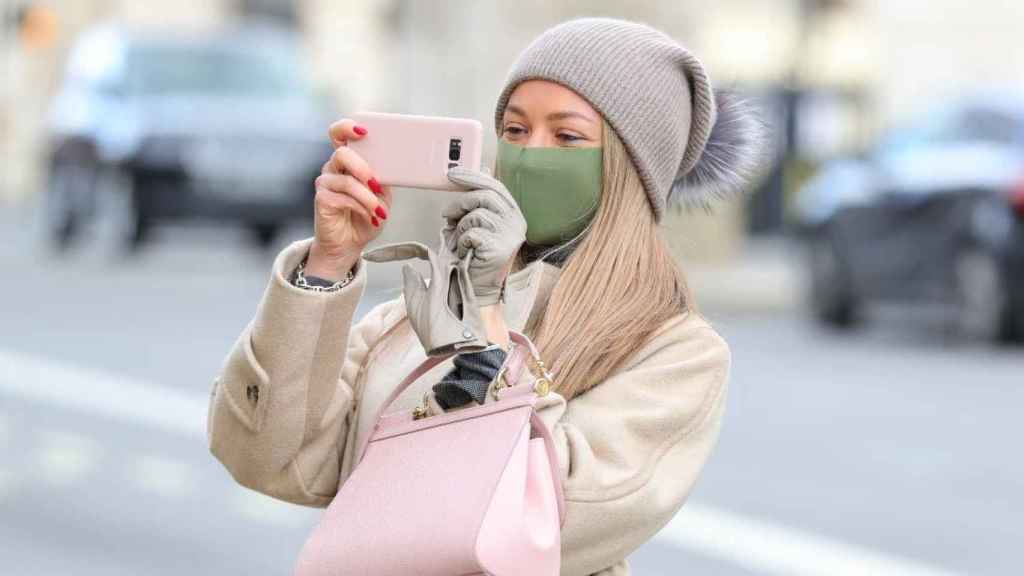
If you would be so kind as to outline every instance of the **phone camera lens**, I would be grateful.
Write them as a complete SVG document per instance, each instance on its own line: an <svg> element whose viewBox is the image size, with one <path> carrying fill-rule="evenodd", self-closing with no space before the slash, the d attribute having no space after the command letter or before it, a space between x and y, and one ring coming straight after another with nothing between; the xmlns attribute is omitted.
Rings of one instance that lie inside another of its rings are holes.
<svg viewBox="0 0 1024 576"><path fill-rule="evenodd" d="M454 161L459 161L461 154L461 139L451 139L449 146L449 160Z"/></svg>

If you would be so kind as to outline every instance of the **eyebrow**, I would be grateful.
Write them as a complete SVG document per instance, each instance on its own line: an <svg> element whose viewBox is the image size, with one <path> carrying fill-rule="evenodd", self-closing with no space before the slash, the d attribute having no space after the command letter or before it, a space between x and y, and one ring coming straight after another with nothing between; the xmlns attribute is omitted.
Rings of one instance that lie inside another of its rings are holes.
<svg viewBox="0 0 1024 576"><path fill-rule="evenodd" d="M569 118L579 118L588 122L593 122L594 120L590 117L579 112L571 111L565 110L567 111L561 111L553 112L547 115L547 120L554 121ZM508 105L505 109L509 112L517 114L521 116L528 116L523 109L514 105Z"/></svg>

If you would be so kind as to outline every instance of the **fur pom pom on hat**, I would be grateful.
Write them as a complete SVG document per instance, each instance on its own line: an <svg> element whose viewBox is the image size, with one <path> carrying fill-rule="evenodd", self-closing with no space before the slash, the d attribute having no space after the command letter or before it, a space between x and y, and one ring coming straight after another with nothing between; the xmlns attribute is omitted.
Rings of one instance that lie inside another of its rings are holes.
<svg viewBox="0 0 1024 576"><path fill-rule="evenodd" d="M495 127L499 137L505 108L515 87L526 80L541 79L556 82L575 91L597 109L622 139L638 171L659 223L669 205L708 206L713 198L727 198L737 193L760 166L765 129L752 108L730 93L713 90L708 74L696 56L662 32L638 22L608 18L577 18L549 28L522 51L509 72L495 109Z"/></svg>

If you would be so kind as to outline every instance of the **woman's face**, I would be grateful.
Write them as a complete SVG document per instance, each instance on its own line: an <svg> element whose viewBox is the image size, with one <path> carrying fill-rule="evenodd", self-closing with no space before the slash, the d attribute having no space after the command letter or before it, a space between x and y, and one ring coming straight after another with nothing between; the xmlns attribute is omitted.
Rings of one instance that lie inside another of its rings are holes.
<svg viewBox="0 0 1024 576"><path fill-rule="evenodd" d="M601 147L601 116L588 102L571 90L559 84L544 80L529 80L518 85L511 95L504 111L502 123L502 138L508 142L527 147Z"/></svg>

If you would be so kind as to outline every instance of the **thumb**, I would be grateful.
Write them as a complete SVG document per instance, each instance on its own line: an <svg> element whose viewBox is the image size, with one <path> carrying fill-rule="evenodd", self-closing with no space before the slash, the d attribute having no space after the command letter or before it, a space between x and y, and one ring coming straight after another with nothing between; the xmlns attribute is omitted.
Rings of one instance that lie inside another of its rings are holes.
<svg viewBox="0 0 1024 576"><path fill-rule="evenodd" d="M501 197L506 206L511 209L517 209L518 205L516 201L507 188L504 183L497 179L487 171L476 171L463 167L459 166L449 170L447 174L449 180L454 183L469 189L482 189L491 190Z"/></svg>
<svg viewBox="0 0 1024 576"><path fill-rule="evenodd" d="M494 180L488 173L474 170L462 166L458 166L449 170L447 174L449 181L468 189L493 188L494 184Z"/></svg>

